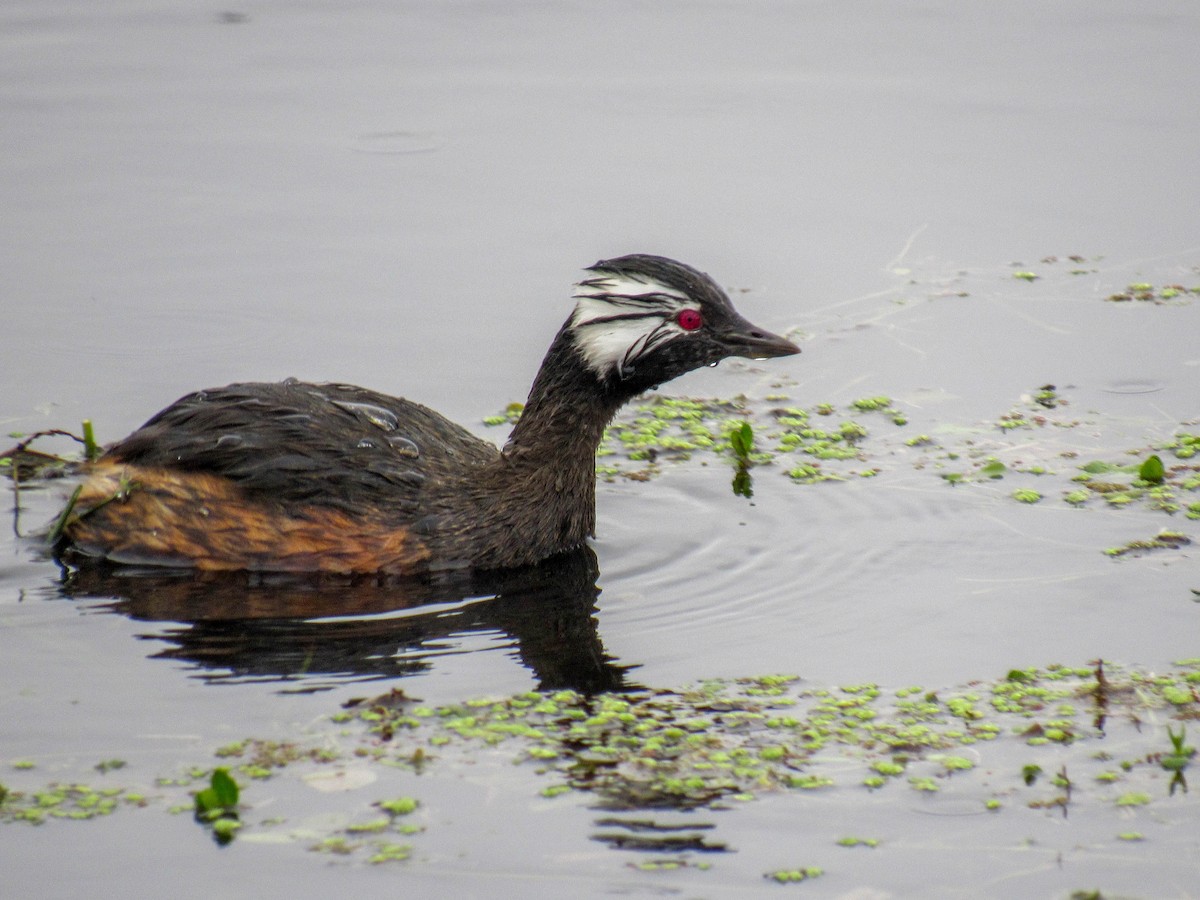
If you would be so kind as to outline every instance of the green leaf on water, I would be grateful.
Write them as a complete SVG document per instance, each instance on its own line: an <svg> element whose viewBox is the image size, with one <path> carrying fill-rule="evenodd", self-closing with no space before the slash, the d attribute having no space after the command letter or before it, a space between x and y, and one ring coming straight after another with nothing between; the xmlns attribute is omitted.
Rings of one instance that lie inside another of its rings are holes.
<svg viewBox="0 0 1200 900"><path fill-rule="evenodd" d="M1142 464L1139 470L1138 476L1141 480L1149 483L1160 484L1164 481L1165 475L1165 468L1161 458L1157 455L1151 455Z"/></svg>
<svg viewBox="0 0 1200 900"><path fill-rule="evenodd" d="M1007 469L1006 465L993 457L980 469L980 474L993 479L999 479L1003 477Z"/></svg>
<svg viewBox="0 0 1200 900"><path fill-rule="evenodd" d="M753 447L753 434L752 427L749 422L743 422L740 427L730 432L729 439L732 447L738 458L744 460L748 459Z"/></svg>
<svg viewBox="0 0 1200 900"><path fill-rule="evenodd" d="M195 796L195 803L197 814L210 814L233 809L237 806L239 794L238 786L226 768L215 768L210 778L210 786L198 792Z"/></svg>
<svg viewBox="0 0 1200 900"><path fill-rule="evenodd" d="M213 771L211 778L211 786L214 791L221 806L226 807L232 807L237 805L239 796L238 786L226 768L218 768Z"/></svg>

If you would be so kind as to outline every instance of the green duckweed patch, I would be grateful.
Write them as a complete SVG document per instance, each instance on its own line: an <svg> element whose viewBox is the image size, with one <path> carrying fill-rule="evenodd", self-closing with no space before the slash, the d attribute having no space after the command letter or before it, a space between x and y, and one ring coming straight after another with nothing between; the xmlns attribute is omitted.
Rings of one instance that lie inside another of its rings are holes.
<svg viewBox="0 0 1200 900"><path fill-rule="evenodd" d="M1130 807L1143 806L1152 802L1152 798L1149 794L1142 792L1127 792L1117 797L1115 802L1117 806Z"/></svg>
<svg viewBox="0 0 1200 900"><path fill-rule="evenodd" d="M1109 295L1106 300L1116 303L1136 302L1160 305L1171 303L1178 304L1188 302L1200 293L1200 286L1187 286L1177 283L1161 285L1156 285L1150 282L1135 282L1129 284L1122 290Z"/></svg>
<svg viewBox="0 0 1200 900"><path fill-rule="evenodd" d="M1186 730L1200 715L1200 658L1188 658L1168 672L1152 672L1106 663L1014 668L995 681L937 690L912 685L890 688L867 682L821 687L788 675L708 680L679 688L587 695L571 690L535 691L428 706L397 691L347 705L306 741L248 739L217 747L211 760L160 780L152 797L128 787L55 784L30 790L0 787L0 822L16 825L99 818L120 808L152 806L170 811L193 811L218 844L254 835L365 865L419 864L420 835L441 817L436 805L394 787L441 774L456 778L465 765L484 779L510 772L533 803L580 803L603 811L590 838L641 857L625 864L657 877L709 867L705 855L738 852L715 835L716 822L696 817L701 810L729 810L774 793L779 802L805 804L815 791L828 798L894 797L902 791L924 807L967 800L993 815L1063 815L1080 804L1123 817L1111 834L1141 834L1143 810L1164 810L1186 792L1186 776L1196 756ZM313 788L332 763L347 775L364 774L327 794L344 812L328 816L324 835L288 820L314 821L305 807L294 813L277 796L282 778ZM841 832L828 834L828 854L800 867L788 861L763 876L778 883L796 883L836 870L841 853L876 849L888 837ZM233 781L238 767L268 768L274 778ZM12 770L12 777L37 778L35 770ZM108 771L105 780L129 775L125 767ZM864 832L879 821L863 818Z"/></svg>
<svg viewBox="0 0 1200 900"><path fill-rule="evenodd" d="M22 791L0 786L0 823L23 823L37 826L52 820L85 821L107 816L122 808L147 806L149 801L143 794L119 787L97 787L81 783L62 783L54 782L36 790Z"/></svg>
<svg viewBox="0 0 1200 900"><path fill-rule="evenodd" d="M705 399L654 395L623 409L607 430L597 453L597 476L610 481L620 477L643 481L660 473L664 464L693 459L723 458L736 467L780 464L795 482L812 483L874 474L878 470L858 465L869 458L863 445L872 432L861 416L881 416L900 426L908 420L888 396L858 398L839 410L834 404L818 403L812 406L763 406L743 396L726 399ZM510 404L503 413L485 418L485 425L511 425L520 414L519 404Z"/></svg>
<svg viewBox="0 0 1200 900"><path fill-rule="evenodd" d="M1162 530L1152 538L1133 540L1121 546L1107 548L1104 552L1111 557L1117 557L1129 555L1140 555L1150 552L1160 550L1178 549L1192 543L1191 538L1184 533L1168 530Z"/></svg>
<svg viewBox="0 0 1200 900"><path fill-rule="evenodd" d="M1152 446L1151 452L1140 461L1123 462L1099 459L1080 464L1072 481L1079 486L1064 492L1064 501L1080 507L1094 501L1115 508L1140 507L1173 515L1182 512L1186 518L1200 518L1200 502L1189 499L1188 495L1200 489L1200 466L1178 460L1190 460L1200 439L1187 432L1179 432L1172 439ZM1138 451L1129 451L1129 456L1139 456Z"/></svg>
<svg viewBox="0 0 1200 900"><path fill-rule="evenodd" d="M857 847L874 848L879 845L879 840L875 838L865 838L853 836L845 836L836 841L837 845L845 847Z"/></svg>
<svg viewBox="0 0 1200 900"><path fill-rule="evenodd" d="M1087 459L1071 442L1057 442L1052 433L1096 425L1098 413L1076 416L1071 398L1054 384L1043 384L1021 395L1018 401L991 421L967 426L921 422L922 433L914 436L886 425L908 426L910 417L891 396L861 396L842 405L825 402L794 406L785 394L772 394L770 401L738 396L725 400L652 395L624 409L607 430L597 455L597 476L603 480L649 480L669 466L694 461L704 466L717 459L734 469L733 492L752 497L751 470L769 466L798 485L856 481L888 473L925 472L951 486L1000 487L1013 502L1041 507L1145 509L1189 520L1200 520L1200 440L1200 433L1182 425L1168 439ZM500 414L487 418L488 424L511 424L520 413L520 404L511 404ZM1163 547L1134 544L1109 555L1122 555Z"/></svg>
<svg viewBox="0 0 1200 900"><path fill-rule="evenodd" d="M221 746L214 753L220 759L238 760L235 770L251 779L265 779L281 768L302 759L318 762L329 762L337 757L337 752L327 748L305 747L293 742L249 739Z"/></svg>
<svg viewBox="0 0 1200 900"><path fill-rule="evenodd" d="M1103 737L1103 720L1117 714L1187 718L1200 713L1191 670L1168 675L1152 675L1099 663L1089 666L1016 669L997 682L956 691L932 692L908 687L890 691L873 684L815 688L783 676L735 681L711 680L680 690L589 696L570 691L525 694L433 709L430 715L416 716L391 704L366 705L358 712L367 738L400 745L406 755L414 745L437 747L442 753L471 753L471 747L510 747L513 761L530 767L550 782L539 789L544 798L584 791L608 809L721 807L731 801L775 791L882 789L903 775L910 789L932 793L945 789L947 778L969 778L980 766L980 749L990 742L1022 743L1028 748L1082 744ZM1041 767L1031 763L1014 783L1036 784ZM1071 783L1063 769L1046 780L1051 787L1069 790Z"/></svg>
<svg viewBox="0 0 1200 900"><path fill-rule="evenodd" d="M331 715L340 738L326 737L317 748L290 741L244 740L215 749L214 758L251 773L318 766L339 759L411 769L414 758L434 768L494 747L538 776L536 791L547 799L582 791L606 809L632 809L721 807L772 792L886 790L894 784L931 795L989 768L988 744L1038 749L1080 745L1101 758L1089 757L1093 771L1086 779L1035 761L1013 766L1010 789L1042 785L1073 794L1122 789L1109 797L1119 807L1150 803L1151 792L1137 781L1149 771L1184 774L1195 754L1182 723L1200 718L1200 659L1186 659L1171 673L1151 673L1104 664L1014 668L998 681L936 692L913 686L889 689L869 683L820 688L785 675L736 680L711 680L679 689L591 695L569 690L524 693L430 708L391 693ZM0 799L0 821L38 824L49 819L88 819L147 802L145 794L123 787L52 784L29 792L7 787ZM381 851L371 839L421 830L406 821L422 808L418 798L406 795L377 799L320 852ZM236 819L238 790L224 767L194 766L178 776L157 781L164 802L200 783L195 802L207 820ZM1139 724L1148 744L1114 767L1103 740L1104 721L1122 717ZM108 777L127 771L110 767ZM1038 802L1059 803L1057 795Z"/></svg>
<svg viewBox="0 0 1200 900"><path fill-rule="evenodd" d="M765 878L782 884L803 882L822 876L825 871L820 867L814 865L805 867L775 870L764 874Z"/></svg>

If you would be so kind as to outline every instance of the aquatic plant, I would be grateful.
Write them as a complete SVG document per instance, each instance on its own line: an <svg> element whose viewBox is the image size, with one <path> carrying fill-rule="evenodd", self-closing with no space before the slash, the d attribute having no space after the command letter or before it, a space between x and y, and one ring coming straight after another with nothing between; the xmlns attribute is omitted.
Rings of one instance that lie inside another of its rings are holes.
<svg viewBox="0 0 1200 900"><path fill-rule="evenodd" d="M220 844L225 844L231 841L242 826L238 813L239 787L226 768L218 767L212 770L209 781L209 786L194 794L195 816L197 821L211 828L215 840Z"/></svg>

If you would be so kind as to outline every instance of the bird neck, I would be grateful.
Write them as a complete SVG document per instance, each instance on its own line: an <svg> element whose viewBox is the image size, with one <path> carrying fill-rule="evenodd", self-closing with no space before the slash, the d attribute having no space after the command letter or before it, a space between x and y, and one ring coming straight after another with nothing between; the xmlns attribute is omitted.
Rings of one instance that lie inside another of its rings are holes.
<svg viewBox="0 0 1200 900"><path fill-rule="evenodd" d="M595 455L606 427L620 407L629 397L628 392L611 386L599 379L587 366L564 325L553 342L536 376L522 414L504 449L504 456L512 463L553 466L562 473L577 467L590 484L594 481Z"/></svg>
<svg viewBox="0 0 1200 900"><path fill-rule="evenodd" d="M608 387L589 370L564 327L549 350L534 381L524 411L499 457L484 469L472 471L451 493L469 504L465 515L449 517L448 553L461 552L480 568L499 568L525 564L583 545L595 528L595 455L606 426L627 396ZM470 536L465 531L467 521L472 525Z"/></svg>

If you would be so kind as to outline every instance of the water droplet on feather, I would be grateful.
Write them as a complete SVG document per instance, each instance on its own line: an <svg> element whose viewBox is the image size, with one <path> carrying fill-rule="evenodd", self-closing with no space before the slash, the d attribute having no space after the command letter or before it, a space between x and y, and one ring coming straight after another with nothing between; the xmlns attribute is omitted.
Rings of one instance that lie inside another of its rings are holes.
<svg viewBox="0 0 1200 900"><path fill-rule="evenodd" d="M398 435L390 435L388 438L389 445L395 450L397 454L403 457L414 458L420 457L420 449L416 443L405 437Z"/></svg>
<svg viewBox="0 0 1200 900"><path fill-rule="evenodd" d="M395 431L399 426L398 418L391 410L372 404L353 402L333 401L335 405L362 418L385 431Z"/></svg>

